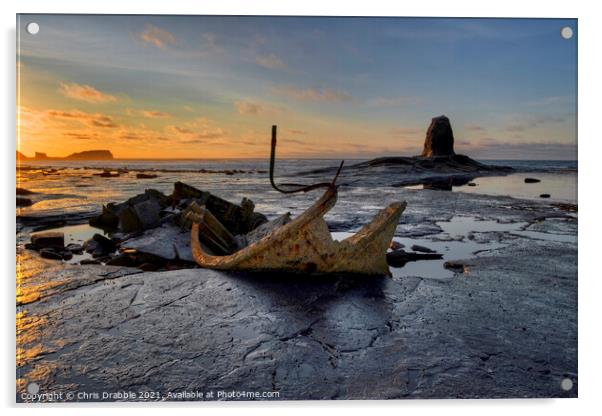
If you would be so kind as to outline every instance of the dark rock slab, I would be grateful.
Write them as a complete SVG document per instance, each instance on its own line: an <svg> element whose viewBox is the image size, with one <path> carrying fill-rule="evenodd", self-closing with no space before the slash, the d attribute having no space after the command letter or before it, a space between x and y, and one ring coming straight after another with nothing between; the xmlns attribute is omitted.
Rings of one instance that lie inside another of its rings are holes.
<svg viewBox="0 0 602 416"><path fill-rule="evenodd" d="M435 260L440 259L444 256L442 254L434 253L423 253L407 252L403 249L399 249L386 253L387 263L392 267L400 267L411 261L430 260Z"/></svg>
<svg viewBox="0 0 602 416"><path fill-rule="evenodd" d="M459 272L463 272L467 266L463 263L458 261L446 261L443 266L447 269Z"/></svg>
<svg viewBox="0 0 602 416"><path fill-rule="evenodd" d="M42 231L44 232L33 233L31 236L31 243L39 249L51 247L60 248L62 249L64 246L64 235L62 232L48 231Z"/></svg>
<svg viewBox="0 0 602 416"><path fill-rule="evenodd" d="M189 200L193 200L200 206L205 205L210 212L234 235L240 235L245 234L269 220L262 214L254 212L254 202L244 197L239 206L216 196L207 191L203 191L181 182L174 183L174 190L171 197L174 201Z"/></svg>
<svg viewBox="0 0 602 416"><path fill-rule="evenodd" d="M43 248L39 250L40 256L47 259L57 260L61 260L64 258L63 257L62 253L53 248L47 247L49 248Z"/></svg>
<svg viewBox="0 0 602 416"><path fill-rule="evenodd" d="M178 259L186 261L194 262L190 245L190 231L168 222L158 227L148 230L141 234L121 242L121 249L132 249L138 252L149 254L168 260L173 260Z"/></svg>
<svg viewBox="0 0 602 416"><path fill-rule="evenodd" d="M18 187L16 187L16 195L28 195L35 194L35 192L28 190L24 188Z"/></svg>
<svg viewBox="0 0 602 416"><path fill-rule="evenodd" d="M137 179L151 179L156 178L159 176L156 174L151 174L141 173L137 173L136 176Z"/></svg>
<svg viewBox="0 0 602 416"><path fill-rule="evenodd" d="M122 203L110 203L104 206L100 215L90 219L90 225L108 230L115 229L128 233L140 231L158 225L160 219L159 212L170 205L172 201L169 197L158 191L153 189L147 189L144 193L135 196Z"/></svg>
<svg viewBox="0 0 602 416"><path fill-rule="evenodd" d="M83 246L84 245L75 243L71 243L67 245L66 244L65 249L75 254L82 254L84 250Z"/></svg>
<svg viewBox="0 0 602 416"><path fill-rule="evenodd" d="M31 199L27 198L20 197L16 197L16 206L18 207L22 207L29 206L33 205L33 201Z"/></svg>
<svg viewBox="0 0 602 416"><path fill-rule="evenodd" d="M86 252L90 253L95 257L101 257L106 256L116 251L117 245L112 240L97 233L92 236L92 238L84 242L83 248Z"/></svg>
<svg viewBox="0 0 602 416"><path fill-rule="evenodd" d="M433 250L427 247L419 245L412 245L411 248L414 251L426 253L435 253L435 250Z"/></svg>

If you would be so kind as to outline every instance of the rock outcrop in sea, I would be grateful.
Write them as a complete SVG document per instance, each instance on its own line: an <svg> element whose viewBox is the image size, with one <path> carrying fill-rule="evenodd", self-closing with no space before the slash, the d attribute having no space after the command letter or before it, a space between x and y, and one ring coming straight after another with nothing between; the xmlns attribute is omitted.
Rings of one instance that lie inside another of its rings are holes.
<svg viewBox="0 0 602 416"><path fill-rule="evenodd" d="M33 158L28 157L22 153L18 151L16 153L16 161L25 160L113 160L113 155L110 150L100 149L102 150L89 150L80 152L76 152L69 155L65 157L53 157L49 156L45 153L41 152L36 152Z"/></svg>
<svg viewBox="0 0 602 416"><path fill-rule="evenodd" d="M432 118L431 123L427 131L423 151L421 155L423 157L446 156L451 156L455 155L454 148L454 139L453 132L449 118L442 114L441 116Z"/></svg>
<svg viewBox="0 0 602 416"><path fill-rule="evenodd" d="M427 130L422 153L418 156L391 156L381 157L352 165L344 168L341 177L349 179L355 182L361 179L365 183L379 181L373 185L407 186L422 185L426 188L442 190L451 190L453 186L459 186L467 184L477 177L486 176L501 176L514 171L511 167L496 165L490 165L479 162L466 155L456 154L454 147L454 137L450 119L444 115L433 117ZM337 168L317 169L304 174L321 174L334 172ZM383 178L383 168L386 169L387 177Z"/></svg>

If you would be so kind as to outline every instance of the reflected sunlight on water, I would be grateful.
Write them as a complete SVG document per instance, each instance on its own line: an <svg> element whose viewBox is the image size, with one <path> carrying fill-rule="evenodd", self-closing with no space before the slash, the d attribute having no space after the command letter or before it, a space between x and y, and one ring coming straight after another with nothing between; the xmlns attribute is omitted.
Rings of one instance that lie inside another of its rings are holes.
<svg viewBox="0 0 602 416"><path fill-rule="evenodd" d="M546 173L514 174L502 177L486 177L478 178L473 181L478 186L466 186L454 187L454 191L479 194L492 195L505 195L518 198L531 199L541 199L540 194L550 194L549 200L577 203L577 172L559 173ZM536 178L542 181L538 183L525 183L524 179L528 177Z"/></svg>

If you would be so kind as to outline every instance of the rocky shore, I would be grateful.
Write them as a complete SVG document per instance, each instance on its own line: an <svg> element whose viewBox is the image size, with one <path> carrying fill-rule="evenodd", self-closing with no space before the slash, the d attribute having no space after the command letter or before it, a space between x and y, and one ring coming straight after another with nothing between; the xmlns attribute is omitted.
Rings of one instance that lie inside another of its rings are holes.
<svg viewBox="0 0 602 416"><path fill-rule="evenodd" d="M443 116L432 119L421 156L380 158L346 167L341 174L339 200L325 218L333 235L354 233L390 202L405 200L407 205L386 258L394 277L271 273L220 272L198 268L191 255L189 211L203 204L233 236L232 241L204 241L222 254L243 247L251 236L299 214L317 199L315 192L284 197L266 186L241 181L222 184L225 176L254 177L261 169L208 169L191 184L171 180L179 169L100 168L82 183L80 171L69 169L74 185L98 190L98 180L121 184L125 198L102 201L101 212L94 203L83 207L81 196L73 210L55 210L36 215L35 205L49 202L53 196L37 190L17 189L24 213L17 216L17 401L29 401L21 395L33 381L45 392L137 392L125 400L172 400L187 391L277 391L279 400L342 399L475 398L577 397L577 204L443 191L478 177L511 173L511 168L483 164L453 151L454 138L449 120ZM68 234L55 228L74 224L95 231L82 243L68 242ZM306 184L332 170L321 167L295 176ZM64 182L62 168L46 167L42 177ZM129 186L132 178L157 185L156 189ZM540 179L527 177L523 181L535 187ZM561 387L568 378L573 386L567 390ZM407 189L406 185L423 185L423 189Z"/></svg>
<svg viewBox="0 0 602 416"><path fill-rule="evenodd" d="M427 276L396 278L358 278L339 276L252 275L196 269L155 272L126 267L92 265L82 266L42 259L33 252L20 248L17 308L18 363L17 388L20 393L31 380L53 391L127 391L242 390L279 391L281 399L347 399L521 397L576 397L578 388L576 344L577 324L577 243L562 241L561 237L576 236L575 214L543 202L463 194L406 190L403 196L409 203L396 235L441 238L435 222L465 216L508 223L526 223L525 230L541 232L535 237L501 232L475 233L473 239L500 242L503 247L458 259L465 266L449 280L432 279ZM343 212L355 212L362 203L344 196L339 203ZM391 197L393 190L374 195L374 204L380 204ZM575 385L569 392L561 389L560 382L569 377ZM348 229L354 217L347 215L340 226Z"/></svg>

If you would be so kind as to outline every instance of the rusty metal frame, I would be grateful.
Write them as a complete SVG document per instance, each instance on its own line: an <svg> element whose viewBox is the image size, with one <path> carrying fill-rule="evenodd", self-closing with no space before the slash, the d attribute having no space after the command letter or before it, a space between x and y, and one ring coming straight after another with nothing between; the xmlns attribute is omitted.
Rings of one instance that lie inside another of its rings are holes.
<svg viewBox="0 0 602 416"><path fill-rule="evenodd" d="M199 239L199 223L193 222L191 236L191 245L193 257L201 267L222 270L273 271L287 271L313 273L346 273L376 275L391 275L386 260L386 254L400 217L406 206L406 202L394 202L379 212L370 223L366 224L359 232L342 241L333 240L323 216L334 206L337 200L337 187L331 184L320 199L298 217L256 242L230 255L220 256L212 255Z"/></svg>

